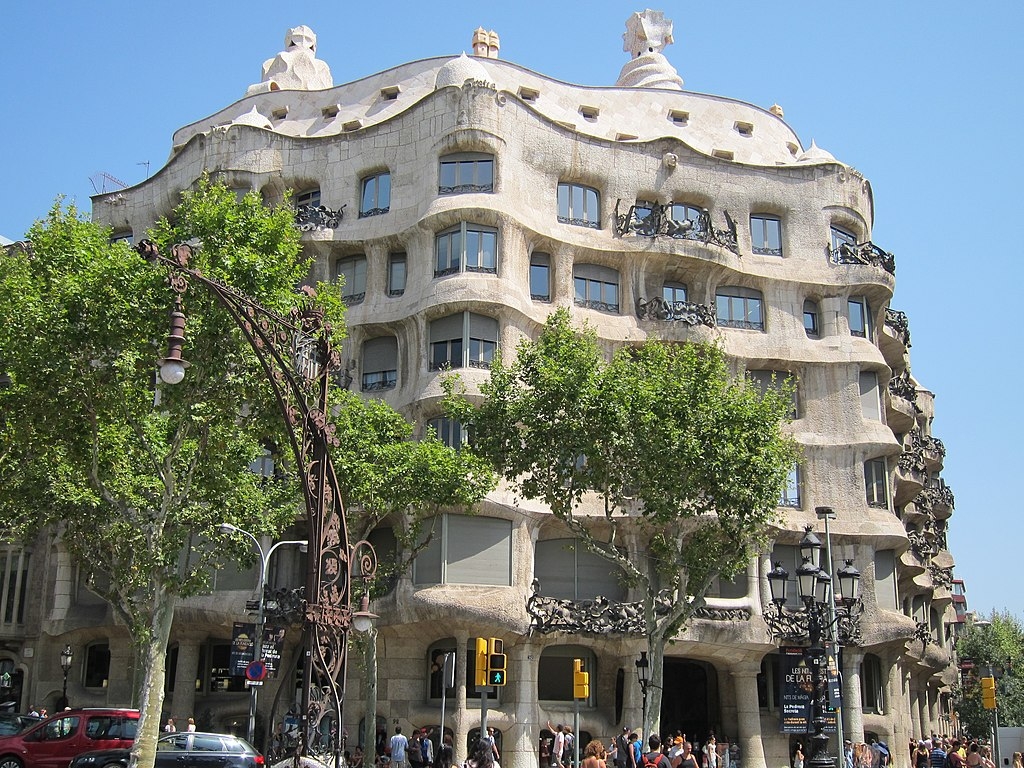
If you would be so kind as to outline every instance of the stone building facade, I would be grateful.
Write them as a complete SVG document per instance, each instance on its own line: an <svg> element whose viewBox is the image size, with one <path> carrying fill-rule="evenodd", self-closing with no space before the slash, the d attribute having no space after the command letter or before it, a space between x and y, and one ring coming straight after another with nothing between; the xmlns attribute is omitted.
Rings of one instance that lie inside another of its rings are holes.
<svg viewBox="0 0 1024 768"><path fill-rule="evenodd" d="M851 559L862 574L861 641L842 650L845 734L857 743L876 738L892 745L896 765L907 764L898 746L923 733L948 731L947 687L951 681L952 565L945 532L954 500L940 477L944 448L930 433L934 398L910 374L908 318L890 306L895 286L895 259L871 241L875 211L871 185L859 172L817 147L804 148L777 106L765 109L727 98L688 92L662 51L672 40L671 21L647 11L630 18L624 40L629 57L616 85L595 87L567 84L498 58L499 36L481 29L473 35L474 55L420 60L334 87L309 29L290 30L283 50L241 100L176 132L169 162L142 185L94 197L94 216L122 236L142 233L207 170L240 191L257 190L271 203L294 189L304 245L316 258L312 280L343 277L350 329L345 352L352 387L388 402L450 443L464 439L462 427L440 417L440 367L456 367L470 386L483 380L492 355L536 334L553 308L568 307L610 347L647 339L721 342L739 374L768 384L773 373L798 380L792 432L803 453L779 506L785 511L772 546L736 582L715 585L703 611L666 651L661 729L701 740L711 731L736 746L745 767L788 763L790 741L779 729L778 646L763 617L770 609L766 575L775 560L795 571L796 546L819 506L831 506L833 562ZM547 722L573 722L572 659L584 658L591 673L591 695L578 709L581 734L606 739L640 722L641 698L634 671L642 637L616 632L538 631L560 605L582 616L598 595L616 604L635 598L542 509L498 489L472 515L445 514L435 541L374 609L381 617L377 633L379 720L388 732L440 723L441 681L437 660L452 650L457 661L446 720L460 756L480 721L479 694L472 682L474 638L502 637L509 660L509 682L489 703L488 722L499 734L504 764L535 767ZM76 703L128 703L132 692L103 669L134 667L129 644L104 607L89 597L55 544L40 541L33 550L7 549L0 663L17 670L23 707L60 689L59 649L69 642L77 651L68 691ZM177 717L200 716L210 728L243 730L248 697L221 665L234 621L243 620L257 575L223 571L214 595L180 606L174 623L167 711ZM260 719L276 721L295 699L291 684L278 681L260 699ZM344 726L354 735L364 714L359 666L351 663ZM270 582L284 587L301 579L300 555L283 550ZM39 604L7 598L27 583L45 583L54 600Z"/></svg>

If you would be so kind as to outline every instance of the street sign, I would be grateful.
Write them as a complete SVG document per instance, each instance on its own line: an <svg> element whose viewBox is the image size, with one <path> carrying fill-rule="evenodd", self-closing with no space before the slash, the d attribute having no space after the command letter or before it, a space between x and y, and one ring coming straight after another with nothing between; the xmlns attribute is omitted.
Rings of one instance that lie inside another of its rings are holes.
<svg viewBox="0 0 1024 768"><path fill-rule="evenodd" d="M262 681L267 677L267 665L262 661L257 660L252 662L247 666L245 674L247 681L254 681L262 683Z"/></svg>
<svg viewBox="0 0 1024 768"><path fill-rule="evenodd" d="M246 687L254 687L261 686L264 684L262 680L246 680L245 683Z"/></svg>

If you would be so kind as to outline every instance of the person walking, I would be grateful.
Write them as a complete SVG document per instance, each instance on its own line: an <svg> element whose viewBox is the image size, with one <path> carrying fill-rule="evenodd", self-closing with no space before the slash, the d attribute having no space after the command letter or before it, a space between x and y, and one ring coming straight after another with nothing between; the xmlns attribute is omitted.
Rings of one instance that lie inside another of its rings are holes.
<svg viewBox="0 0 1024 768"><path fill-rule="evenodd" d="M407 768L407 755L409 743L407 737L402 734L402 727L399 725L395 727L395 734L391 737L390 744L390 751L391 763L394 768Z"/></svg>
<svg viewBox="0 0 1024 768"><path fill-rule="evenodd" d="M163 729L165 733L175 733L176 729L175 722L173 718L168 718L167 722Z"/></svg>
<svg viewBox="0 0 1024 768"><path fill-rule="evenodd" d="M563 768L563 754L565 746L565 739L564 726L560 723L556 726L552 726L550 720L546 722L549 731L553 731L555 733L551 756L552 760L551 764L552 768Z"/></svg>

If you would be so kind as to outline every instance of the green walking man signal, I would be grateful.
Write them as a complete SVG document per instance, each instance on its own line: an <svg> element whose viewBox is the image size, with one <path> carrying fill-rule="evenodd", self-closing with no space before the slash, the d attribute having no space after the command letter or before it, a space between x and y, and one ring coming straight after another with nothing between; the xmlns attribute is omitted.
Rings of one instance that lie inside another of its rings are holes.
<svg viewBox="0 0 1024 768"><path fill-rule="evenodd" d="M503 640L496 638L490 638L487 642L488 647L487 666L487 685L502 686L506 685L506 674L507 658L503 651Z"/></svg>

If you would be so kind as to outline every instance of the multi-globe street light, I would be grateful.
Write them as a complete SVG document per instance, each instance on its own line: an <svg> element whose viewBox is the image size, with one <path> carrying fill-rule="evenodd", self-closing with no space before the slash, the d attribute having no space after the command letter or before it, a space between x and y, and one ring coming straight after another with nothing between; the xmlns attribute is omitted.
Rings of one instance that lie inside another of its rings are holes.
<svg viewBox="0 0 1024 768"><path fill-rule="evenodd" d="M63 672L63 681L61 701L58 707L58 711L65 709L69 703L67 695L67 689L68 677L73 661L73 651L70 644L66 644L60 655L60 665Z"/></svg>
<svg viewBox="0 0 1024 768"><path fill-rule="evenodd" d="M807 655L811 668L811 723L813 727L811 756L807 764L813 768L835 768L835 761L827 752L829 738L825 732L828 691L827 662L823 639L835 629L839 640L852 640L855 636L850 627L856 624L857 612L861 607L859 589L860 574L850 559L837 573L840 592L840 605L836 606L831 595L833 581L831 575L820 566L821 542L808 527L800 544L802 562L796 571L799 596L804 606L801 612L785 611L789 574L779 562L767 575L772 602L776 610L765 615L765 619L774 635L780 638L792 638L806 633L809 640Z"/></svg>
<svg viewBox="0 0 1024 768"><path fill-rule="evenodd" d="M642 721L641 730L643 731L642 740L646 741L648 734L646 733L647 721L648 694L650 683L650 661L647 655L647 651L641 651L638 658L635 662L638 683L640 687L642 695Z"/></svg>

